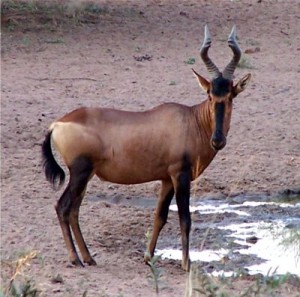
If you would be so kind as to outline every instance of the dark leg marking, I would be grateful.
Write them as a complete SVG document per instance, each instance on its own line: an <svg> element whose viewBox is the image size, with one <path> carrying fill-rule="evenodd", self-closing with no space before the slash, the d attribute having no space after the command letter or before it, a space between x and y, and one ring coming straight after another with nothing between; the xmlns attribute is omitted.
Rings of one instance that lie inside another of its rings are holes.
<svg viewBox="0 0 300 297"><path fill-rule="evenodd" d="M81 204L87 184L92 175L93 167L91 160L87 157L81 156L74 160L69 169L70 171L70 180L68 185L56 206L56 210L68 252L70 261L75 265L83 266L83 265L78 256L71 233L70 226L71 226L76 240L85 262L89 264L95 264L95 262L90 255L81 233L78 221L79 208Z"/></svg>

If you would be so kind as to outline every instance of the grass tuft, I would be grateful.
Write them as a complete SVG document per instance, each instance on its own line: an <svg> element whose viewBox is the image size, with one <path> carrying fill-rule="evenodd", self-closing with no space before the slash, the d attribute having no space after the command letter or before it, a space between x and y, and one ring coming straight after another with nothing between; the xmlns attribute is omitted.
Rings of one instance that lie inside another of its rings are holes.
<svg viewBox="0 0 300 297"><path fill-rule="evenodd" d="M204 270L198 267L194 264L192 267L189 277L189 287L187 288L186 297L191 295L197 297L203 296L216 297L229 297L234 295L236 297L250 297L254 296L258 297L277 296L284 296L277 294L280 289L289 283L294 283L297 287L300 283L299 277L288 273L284 275L275 275L276 271L269 271L268 275L264 276L260 274L252 276L246 273L237 271L232 277L217 276L213 276L209 274ZM243 283L243 289L239 288ZM238 287L235 287L237 282Z"/></svg>
<svg viewBox="0 0 300 297"><path fill-rule="evenodd" d="M153 281L155 287L155 291L158 296L159 292L159 286L160 280L163 274L163 270L162 269L157 267L157 263L161 258L162 257L156 255L152 257L150 261L148 261L148 264L150 268L151 272L151 276L150 276Z"/></svg>
<svg viewBox="0 0 300 297"><path fill-rule="evenodd" d="M190 65L192 65L196 63L196 59L192 57L188 58L185 62L185 64Z"/></svg>
<svg viewBox="0 0 300 297"><path fill-rule="evenodd" d="M237 66L238 68L247 69L254 69L254 68L249 59L249 58L244 55L243 54Z"/></svg>
<svg viewBox="0 0 300 297"><path fill-rule="evenodd" d="M163 270L162 269L157 267L157 263L161 258L161 257L156 255L151 258L151 259L147 264L149 265L151 273L149 277L153 282L154 283L156 295L158 296L159 292L159 286L161 278L163 274ZM151 239L151 234L149 230L148 230L146 234L145 234L147 246L148 246Z"/></svg>
<svg viewBox="0 0 300 297"><path fill-rule="evenodd" d="M14 261L1 261L2 270L4 267L8 268L9 273L8 276L9 281L7 287L3 289L3 296L9 296L18 297L22 296L31 297L35 297L40 296L40 290L38 289L34 280L26 275L26 271L30 265L30 263L33 259L37 258L37 251L32 251L20 256L18 260Z"/></svg>

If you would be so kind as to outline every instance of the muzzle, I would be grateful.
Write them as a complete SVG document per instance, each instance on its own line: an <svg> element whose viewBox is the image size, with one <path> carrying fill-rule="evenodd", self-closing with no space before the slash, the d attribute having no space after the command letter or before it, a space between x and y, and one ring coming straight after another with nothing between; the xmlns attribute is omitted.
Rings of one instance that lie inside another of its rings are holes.
<svg viewBox="0 0 300 297"><path fill-rule="evenodd" d="M226 144L226 138L221 130L216 130L213 134L211 138L211 145L216 151L220 150L224 148Z"/></svg>

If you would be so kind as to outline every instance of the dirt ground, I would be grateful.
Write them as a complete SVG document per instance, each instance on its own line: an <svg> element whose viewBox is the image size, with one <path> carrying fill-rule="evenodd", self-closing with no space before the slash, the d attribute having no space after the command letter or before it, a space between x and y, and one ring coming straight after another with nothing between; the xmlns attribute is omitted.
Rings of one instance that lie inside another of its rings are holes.
<svg viewBox="0 0 300 297"><path fill-rule="evenodd" d="M32 262L27 274L35 280L43 296L82 296L86 290L88 296L155 296L153 285L149 279L150 269L142 263L146 240L145 233L152 228L155 198L159 188L159 182L130 186L115 185L92 179L81 209L80 219L84 236L98 264L94 267L74 268L68 265L66 250L53 205L63 189L56 193L45 180L41 165L41 144L50 123L67 112L80 106L100 106L131 110L144 110L169 101L192 105L204 100L206 96L199 87L191 71L192 67L208 78L207 72L199 57L199 47L202 42L204 25L208 24L214 40L209 54L221 69L231 60L231 52L225 42L232 26L236 24L241 48L245 51L243 65L235 71L236 80L251 71L252 79L248 89L235 100L231 127L226 148L219 153L209 167L193 186L193 198L214 197L228 199L237 195L253 195L257 196L287 194L300 189L300 83L300 34L299 1L261 0L220 1L214 0L167 1L151 0L143 1L93 1L107 8L99 22L65 27L59 26L54 30L27 30L2 28L1 159L1 260L15 259L31 251L38 251L38 256ZM180 269L180 262L166 260L159 263L164 272L159 296L185 296L189 276ZM177 213L170 213L169 221L159 239L159 246L180 241ZM300 287L290 284L275 296L297 296ZM235 296L250 284L250 279L238 280L231 294ZM192 245L196 246L204 238L200 233L198 238L192 237ZM2 279L4 287L8 279ZM139 197L145 202L139 204Z"/></svg>

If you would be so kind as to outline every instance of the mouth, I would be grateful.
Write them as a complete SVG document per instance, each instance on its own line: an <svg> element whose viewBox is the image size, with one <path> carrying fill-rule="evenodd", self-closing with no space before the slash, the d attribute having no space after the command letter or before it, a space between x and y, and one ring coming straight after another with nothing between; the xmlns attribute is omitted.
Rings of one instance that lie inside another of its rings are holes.
<svg viewBox="0 0 300 297"><path fill-rule="evenodd" d="M213 142L212 140L211 144L212 148L217 151L221 150L225 147L226 143L226 141L217 142Z"/></svg>

